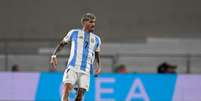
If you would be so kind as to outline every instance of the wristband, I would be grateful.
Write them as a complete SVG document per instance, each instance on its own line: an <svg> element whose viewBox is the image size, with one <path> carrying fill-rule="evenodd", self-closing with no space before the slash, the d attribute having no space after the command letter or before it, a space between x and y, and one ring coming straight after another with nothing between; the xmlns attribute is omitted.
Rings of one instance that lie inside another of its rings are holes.
<svg viewBox="0 0 201 101"><path fill-rule="evenodd" d="M56 58L56 55L52 55L51 58Z"/></svg>

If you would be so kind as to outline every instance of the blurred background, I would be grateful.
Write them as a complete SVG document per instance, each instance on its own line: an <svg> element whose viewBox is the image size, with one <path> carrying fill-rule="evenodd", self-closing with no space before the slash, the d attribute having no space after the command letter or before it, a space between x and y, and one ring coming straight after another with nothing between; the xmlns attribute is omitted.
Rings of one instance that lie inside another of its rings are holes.
<svg viewBox="0 0 201 101"><path fill-rule="evenodd" d="M97 17L96 32L101 36L103 45L102 44L101 56L103 72L117 72L119 67L125 67L125 72L134 73L155 73L159 72L159 66L164 63L170 65L169 67L173 67L173 71L179 73L201 73L201 7L200 5L201 1L197 0L141 0L116 0L118 1L110 0L0 0L0 9L1 13L0 20L0 71L16 71L16 66L18 71L49 71L49 59L52 51L63 37L65 32L68 32L71 28L80 28L80 19L83 14L87 12L94 13ZM64 49L63 51L59 53L59 63L57 71L63 71L66 59L69 50Z"/></svg>
<svg viewBox="0 0 201 101"><path fill-rule="evenodd" d="M101 57L102 73L98 78L91 78L90 91L87 93L84 101L172 101L201 101L201 41L201 0L0 0L0 90L0 101L59 101L61 96L63 70L65 69L66 59L69 55L69 48L65 47L58 55L59 62L57 70L50 69L49 62L52 51L68 31L73 28L81 28L80 19L83 14L89 12L93 13L97 16L96 32L102 39ZM70 97L72 101L73 97L74 92L71 92ZM159 73L168 73L168 75L158 74ZM169 75L169 73L174 74L179 75Z"/></svg>

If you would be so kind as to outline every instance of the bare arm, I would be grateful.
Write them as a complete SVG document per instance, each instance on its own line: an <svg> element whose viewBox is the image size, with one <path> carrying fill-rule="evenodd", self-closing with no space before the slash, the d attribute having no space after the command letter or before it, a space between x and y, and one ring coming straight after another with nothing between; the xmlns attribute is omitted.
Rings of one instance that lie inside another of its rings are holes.
<svg viewBox="0 0 201 101"><path fill-rule="evenodd" d="M95 59L97 66L97 68L100 68L100 57L99 52L95 52Z"/></svg>
<svg viewBox="0 0 201 101"><path fill-rule="evenodd" d="M57 61L56 54L63 49L63 47L67 44L63 41L61 41L56 47L54 50L50 60L51 68L53 71L56 70Z"/></svg>
<svg viewBox="0 0 201 101"><path fill-rule="evenodd" d="M64 41L61 41L56 47L54 50L53 54L51 55L55 55L60 51L61 51L66 44Z"/></svg>
<svg viewBox="0 0 201 101"><path fill-rule="evenodd" d="M97 75L100 74L101 70L100 63L100 56L99 52L95 52L95 62L96 66L95 71L95 76L99 76Z"/></svg>

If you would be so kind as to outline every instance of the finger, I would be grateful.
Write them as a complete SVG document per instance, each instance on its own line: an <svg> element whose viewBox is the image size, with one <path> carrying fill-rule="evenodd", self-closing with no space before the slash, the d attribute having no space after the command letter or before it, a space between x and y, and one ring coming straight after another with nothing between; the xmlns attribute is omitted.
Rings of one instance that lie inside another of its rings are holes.
<svg viewBox="0 0 201 101"><path fill-rule="evenodd" d="M95 74L95 75L99 75L101 73L97 71Z"/></svg>
<svg viewBox="0 0 201 101"><path fill-rule="evenodd" d="M51 68L56 69L56 65L57 64L53 63L51 64Z"/></svg>
<svg viewBox="0 0 201 101"><path fill-rule="evenodd" d="M58 62L56 58L53 58L54 63L57 64Z"/></svg>
<svg viewBox="0 0 201 101"><path fill-rule="evenodd" d="M97 73L100 73L101 71L100 67L99 69L98 67L96 70Z"/></svg>
<svg viewBox="0 0 201 101"><path fill-rule="evenodd" d="M54 63L54 59L52 57L50 60L50 63Z"/></svg>

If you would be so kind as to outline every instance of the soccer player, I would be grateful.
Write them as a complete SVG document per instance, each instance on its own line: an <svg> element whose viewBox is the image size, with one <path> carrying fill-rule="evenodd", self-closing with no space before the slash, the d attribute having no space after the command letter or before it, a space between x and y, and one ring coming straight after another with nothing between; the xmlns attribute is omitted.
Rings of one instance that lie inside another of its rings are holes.
<svg viewBox="0 0 201 101"><path fill-rule="evenodd" d="M56 55L68 42L71 46L70 57L69 56L68 63L64 72L63 81L64 85L63 92L61 100L64 101L68 101L69 92L76 86L77 87L78 87L76 96L75 101L81 101L85 91L88 91L90 82L90 73L92 73L94 64L96 65L95 71L95 75L97 75L101 72L100 65L100 58L99 53L100 51L101 41L100 37L94 34L96 19L95 15L90 13L87 13L83 15L81 19L82 29L74 29L70 30L60 43L57 46L54 51L50 61L52 68L56 68L57 61L56 56ZM95 59L95 64L94 62Z"/></svg>

